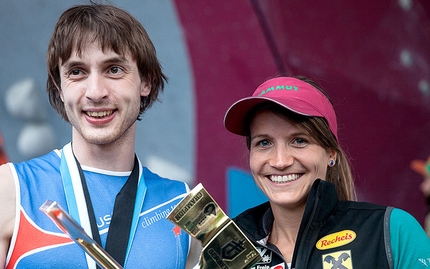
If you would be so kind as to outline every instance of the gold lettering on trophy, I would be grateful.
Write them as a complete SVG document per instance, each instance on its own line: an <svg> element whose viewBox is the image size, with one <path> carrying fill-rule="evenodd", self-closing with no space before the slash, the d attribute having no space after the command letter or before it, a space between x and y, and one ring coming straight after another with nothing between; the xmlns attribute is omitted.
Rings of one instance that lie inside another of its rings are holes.
<svg viewBox="0 0 430 269"><path fill-rule="evenodd" d="M254 258L258 255L256 251L252 251L250 252L246 255L246 259L244 261L245 264L251 263L249 262L255 259Z"/></svg>
<svg viewBox="0 0 430 269"><path fill-rule="evenodd" d="M190 201L179 211L178 212L175 216L175 220L178 221L192 208L200 199L204 196L203 193L199 192L193 197L192 197Z"/></svg>
<svg viewBox="0 0 430 269"><path fill-rule="evenodd" d="M200 231L200 227L201 227L206 223L208 216L213 215L215 218L216 214L216 208L215 203L211 202L207 204L206 204L202 211L193 219L188 221L187 222L184 226L185 226L186 230L190 231L191 234L195 235L199 233Z"/></svg>
<svg viewBox="0 0 430 269"><path fill-rule="evenodd" d="M215 262L219 267L220 268L225 269L229 269L227 265L223 262L221 258L216 251L212 248L211 248L207 250L207 251L210 256Z"/></svg>

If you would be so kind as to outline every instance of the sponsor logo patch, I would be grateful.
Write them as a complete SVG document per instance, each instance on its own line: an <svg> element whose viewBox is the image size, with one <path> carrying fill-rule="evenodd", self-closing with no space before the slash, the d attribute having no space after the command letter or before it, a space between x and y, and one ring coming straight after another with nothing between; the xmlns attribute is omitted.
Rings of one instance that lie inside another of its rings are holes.
<svg viewBox="0 0 430 269"><path fill-rule="evenodd" d="M251 269L285 269L285 264L283 263L278 264L273 266L267 265L256 265L255 267L251 267Z"/></svg>
<svg viewBox="0 0 430 269"><path fill-rule="evenodd" d="M350 243L356 238L356 234L354 231L350 230L345 230L338 232L327 235L320 239L316 244L317 249L322 250L324 250L342 246Z"/></svg>
<svg viewBox="0 0 430 269"><path fill-rule="evenodd" d="M281 262L281 263L275 265L271 265L272 261L272 251L269 250L265 248L257 247L256 246L257 250L262 257L263 258L252 267L249 269L285 269L285 263Z"/></svg>
<svg viewBox="0 0 430 269"><path fill-rule="evenodd" d="M352 262L351 252L350 250L346 250L344 251L340 251L322 255L322 259L323 269L353 269Z"/></svg>
<svg viewBox="0 0 430 269"><path fill-rule="evenodd" d="M262 258L257 264L270 264L272 261L272 251L268 250L269 249L257 247L257 250Z"/></svg>

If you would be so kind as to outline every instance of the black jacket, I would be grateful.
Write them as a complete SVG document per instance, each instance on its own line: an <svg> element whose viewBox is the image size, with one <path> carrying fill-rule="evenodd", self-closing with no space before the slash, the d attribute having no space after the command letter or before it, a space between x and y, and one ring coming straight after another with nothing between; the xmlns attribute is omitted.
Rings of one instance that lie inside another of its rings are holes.
<svg viewBox="0 0 430 269"><path fill-rule="evenodd" d="M314 183L310 192L297 238L291 265L291 268L299 269L312 268L353 269L370 268L392 268L391 251L389 241L389 219L392 208L361 202L339 201L333 184L318 179ZM257 269L270 268L287 268L280 252L275 245L266 242L270 232L274 219L269 202L260 205L245 211L233 219L240 228L256 246L262 255L262 260L253 267ZM284 264L285 267L271 267Z"/></svg>

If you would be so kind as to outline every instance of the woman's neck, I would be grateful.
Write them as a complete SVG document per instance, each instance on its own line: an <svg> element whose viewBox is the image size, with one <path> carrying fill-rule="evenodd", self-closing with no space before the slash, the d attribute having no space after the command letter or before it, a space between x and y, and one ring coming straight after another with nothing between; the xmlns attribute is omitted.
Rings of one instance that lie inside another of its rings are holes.
<svg viewBox="0 0 430 269"><path fill-rule="evenodd" d="M291 262L298 233L302 219L304 210L305 209L297 208L294 210L290 210L283 207L272 205L272 211L274 216L274 220L270 236L269 237L269 242L277 246L277 247L281 252L286 262Z"/></svg>

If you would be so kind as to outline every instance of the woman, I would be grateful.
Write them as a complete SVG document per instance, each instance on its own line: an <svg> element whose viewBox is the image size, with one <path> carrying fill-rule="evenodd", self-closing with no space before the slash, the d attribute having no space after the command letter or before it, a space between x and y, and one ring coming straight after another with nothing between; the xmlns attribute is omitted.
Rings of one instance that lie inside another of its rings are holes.
<svg viewBox="0 0 430 269"><path fill-rule="evenodd" d="M232 133L245 136L249 150L250 169L256 183L269 199L269 202L247 210L233 220L258 248L263 258L254 268L427 268L430 264L430 241L417 221L409 214L399 209L366 203L355 202L355 190L347 157L339 145L338 140L336 116L331 102L323 91L313 82L304 78L278 77L269 80L260 85L251 97L239 100L230 107L225 116L225 127Z"/></svg>

